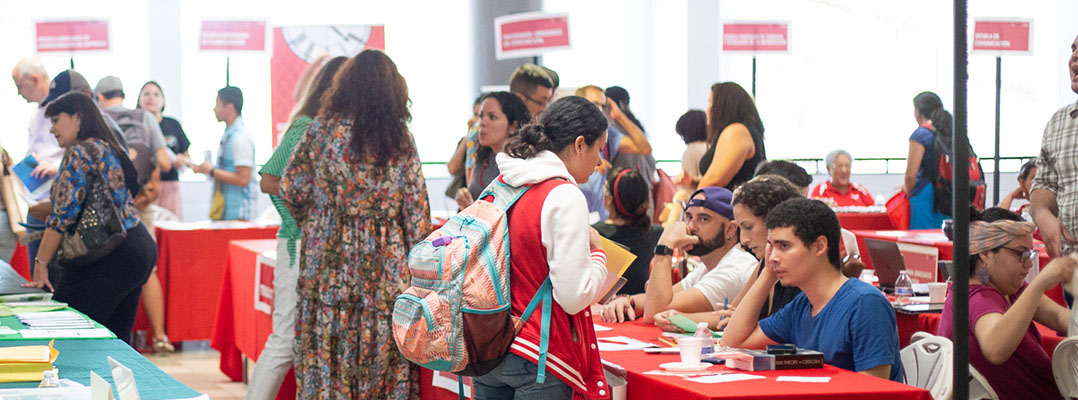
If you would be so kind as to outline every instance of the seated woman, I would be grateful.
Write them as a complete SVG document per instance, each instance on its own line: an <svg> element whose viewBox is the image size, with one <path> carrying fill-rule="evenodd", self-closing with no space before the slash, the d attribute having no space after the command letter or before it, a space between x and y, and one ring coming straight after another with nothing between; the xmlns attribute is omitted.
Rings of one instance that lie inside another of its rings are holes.
<svg viewBox="0 0 1078 400"><path fill-rule="evenodd" d="M852 157L846 150L837 149L828 153L825 158L825 162L830 179L815 186L811 191L809 197L822 200L826 203L830 202L832 206L870 206L875 204L875 200L866 188L850 181Z"/></svg>
<svg viewBox="0 0 1078 400"><path fill-rule="evenodd" d="M592 225L601 236L628 247L629 251L637 257L622 275L628 281L617 293L622 294L632 294L644 292L654 251L663 230L661 226L651 224L651 219L647 214L651 198L646 181L639 172L629 169L618 169L607 175L605 205L609 213L609 219Z"/></svg>
<svg viewBox="0 0 1078 400"><path fill-rule="evenodd" d="M493 92L483 96L480 105L480 115L478 140L480 147L477 151L476 164L472 170L468 185L458 190L456 196L457 205L462 209L471 204L493 180L499 176L500 171L495 159L496 154L504 152L504 148L509 138L516 135L517 131L531 120L531 115L525 103L516 95L506 92Z"/></svg>
<svg viewBox="0 0 1078 400"><path fill-rule="evenodd" d="M1012 203L1017 199L1028 200L1032 188L1033 180L1037 174L1036 158L1025 163L1021 168L1017 178L1019 185L1016 189L1009 193L999 202L998 207L1006 209L1012 209ZM1015 212L1022 216L1027 220L1032 221L1028 208L1028 203L1017 208Z"/></svg>
<svg viewBox="0 0 1078 400"><path fill-rule="evenodd" d="M969 347L970 364L982 374L1001 399L1060 399L1061 395L1051 374L1052 366L1049 356L1043 348L1038 328L1033 324L1033 320L1057 331L1067 330L1070 311L1049 299L1044 292L1062 282L1070 281L1078 265L1078 258L1071 256L1056 258L1037 274L1030 284L1024 280L1033 264L1031 258L1036 255L1032 250L1034 225L1013 212L1000 208L991 208L971 218L970 235L969 324L970 328ZM953 309L952 291L949 287L937 334L953 339L952 313Z"/></svg>

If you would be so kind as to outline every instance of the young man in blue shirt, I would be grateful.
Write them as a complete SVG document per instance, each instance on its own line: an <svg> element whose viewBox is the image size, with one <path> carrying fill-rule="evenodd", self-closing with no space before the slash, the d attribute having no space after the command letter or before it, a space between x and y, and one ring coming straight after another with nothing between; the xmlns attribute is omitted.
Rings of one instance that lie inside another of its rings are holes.
<svg viewBox="0 0 1078 400"><path fill-rule="evenodd" d="M766 222L768 230L768 252L764 269L737 309L725 330L724 339L731 347L762 348L768 344L787 343L822 352L826 363L845 369L899 382L903 379L895 314L887 299L879 290L856 279L849 279L840 272L839 247L840 227L834 212L821 201L801 198L786 200L769 213ZM758 321L759 310L776 281L800 288L803 293L770 317Z"/></svg>

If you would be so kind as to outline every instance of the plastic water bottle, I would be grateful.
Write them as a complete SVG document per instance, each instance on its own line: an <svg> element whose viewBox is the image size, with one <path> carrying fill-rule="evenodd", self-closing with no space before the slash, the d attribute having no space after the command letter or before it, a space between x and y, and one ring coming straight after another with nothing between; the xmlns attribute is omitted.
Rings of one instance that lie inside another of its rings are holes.
<svg viewBox="0 0 1078 400"><path fill-rule="evenodd" d="M706 322L699 322L697 325L697 329L694 335L695 338L699 338L706 339L702 349L702 354L706 355L710 354L714 352L714 339L710 331Z"/></svg>
<svg viewBox="0 0 1078 400"><path fill-rule="evenodd" d="M54 368L55 369L43 371L43 379L40 383L38 387L41 388L45 388L60 387L60 384L58 376L58 370Z"/></svg>
<svg viewBox="0 0 1078 400"><path fill-rule="evenodd" d="M908 304L913 294L912 281L908 274L905 270L900 271L895 283L895 293L897 301L901 304Z"/></svg>

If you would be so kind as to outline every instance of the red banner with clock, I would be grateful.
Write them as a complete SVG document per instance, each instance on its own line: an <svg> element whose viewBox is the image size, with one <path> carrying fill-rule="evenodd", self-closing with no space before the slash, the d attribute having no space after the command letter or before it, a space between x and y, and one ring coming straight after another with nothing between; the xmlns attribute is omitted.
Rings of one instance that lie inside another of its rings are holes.
<svg viewBox="0 0 1078 400"><path fill-rule="evenodd" d="M326 54L330 57L343 56L350 57L366 49L385 49L384 25L312 25L276 27L273 30L273 53L270 61L271 99L273 130L272 141L274 148L287 129L289 122L289 118L297 100L302 94L296 95L296 86L302 75L317 60Z"/></svg>

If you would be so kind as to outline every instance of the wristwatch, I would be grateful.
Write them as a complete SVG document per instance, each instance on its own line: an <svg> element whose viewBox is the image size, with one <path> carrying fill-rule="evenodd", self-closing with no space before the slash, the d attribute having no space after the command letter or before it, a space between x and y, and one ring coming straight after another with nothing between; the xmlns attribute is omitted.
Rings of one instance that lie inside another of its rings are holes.
<svg viewBox="0 0 1078 400"><path fill-rule="evenodd" d="M672 256L674 253L672 249L664 245L660 244L655 247L654 251L654 255L659 256Z"/></svg>

